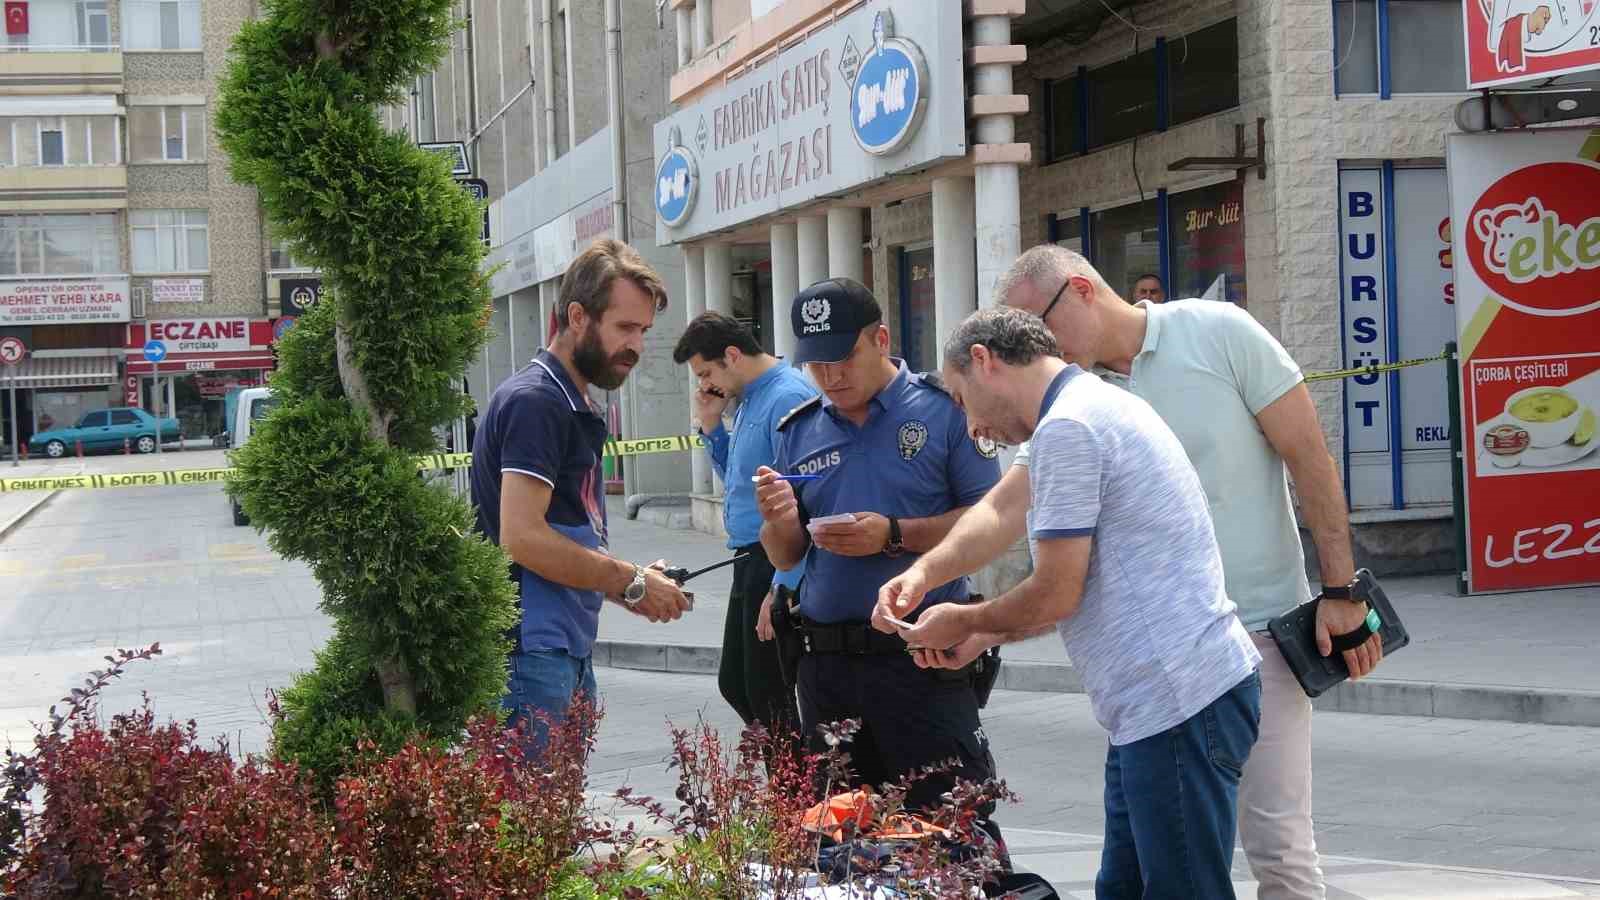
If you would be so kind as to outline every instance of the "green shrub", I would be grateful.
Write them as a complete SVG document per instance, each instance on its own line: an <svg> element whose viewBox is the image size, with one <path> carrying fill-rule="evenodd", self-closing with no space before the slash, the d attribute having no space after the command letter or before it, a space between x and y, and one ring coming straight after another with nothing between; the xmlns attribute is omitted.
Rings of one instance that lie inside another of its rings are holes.
<svg viewBox="0 0 1600 900"><path fill-rule="evenodd" d="M472 714L494 706L505 684L505 631L516 622L515 593L503 553L474 534L469 505L420 479L410 456L435 449L435 430L462 414L461 373L483 345L489 296L479 235L481 209L451 177L443 161L382 128L376 110L401 98L401 86L430 69L446 51L452 29L449 0L267 0L261 17L240 29L223 81L216 122L234 179L255 186L275 231L322 272L328 298L283 337L271 386L283 402L235 456L229 491L282 556L307 562L323 591L323 608L336 622L336 637L309 671L282 693L274 752L309 768L325 790L351 764L357 743L367 741L388 754L410 739L450 742Z"/></svg>

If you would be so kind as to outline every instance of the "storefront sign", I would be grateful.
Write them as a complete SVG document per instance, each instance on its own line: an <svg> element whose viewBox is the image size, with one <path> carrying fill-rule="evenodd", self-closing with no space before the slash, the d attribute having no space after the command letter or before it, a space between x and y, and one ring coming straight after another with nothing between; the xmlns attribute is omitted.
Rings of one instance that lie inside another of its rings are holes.
<svg viewBox="0 0 1600 900"><path fill-rule="evenodd" d="M826 196L858 189L891 176L967 153L964 66L952 64L928 70L922 56L956 61L963 57L962 15L959 3L891 3L886 0L870 0L831 23L655 125L659 176L671 176L670 184L657 179L657 242L664 245L692 239ZM680 173L692 169L705 182L697 200ZM672 136L693 135L693 146L684 146ZM673 196L663 198L661 187L671 187Z"/></svg>
<svg viewBox="0 0 1600 900"><path fill-rule="evenodd" d="M169 353L176 354L207 352L248 350L252 348L250 320L246 318L153 320L148 323L149 340L159 341L165 344Z"/></svg>
<svg viewBox="0 0 1600 900"><path fill-rule="evenodd" d="M0 326L126 322L130 320L129 283L127 279L91 279L83 280L0 281Z"/></svg>
<svg viewBox="0 0 1600 900"><path fill-rule="evenodd" d="M204 303L204 279L153 279L151 299L153 303Z"/></svg>
<svg viewBox="0 0 1600 900"><path fill-rule="evenodd" d="M123 383L124 391L124 405L131 407L141 406L141 378L135 374L129 374L124 377Z"/></svg>
<svg viewBox="0 0 1600 900"><path fill-rule="evenodd" d="M545 223L511 245L498 248L488 257L490 265L503 259L510 263L497 272L492 281L492 292L498 297L546 281L563 273L574 258L594 241L612 236L614 215L611 190L606 190Z"/></svg>
<svg viewBox="0 0 1600 900"><path fill-rule="evenodd" d="M674 129L670 137L670 146L663 158L657 172L656 207L659 218L670 227L681 223L692 211L699 183L698 173L693 156L681 145L681 138Z"/></svg>
<svg viewBox="0 0 1600 900"><path fill-rule="evenodd" d="M282 315L296 317L308 313L323 299L324 289L321 277L307 277L303 278L284 278L280 280L280 306Z"/></svg>
<svg viewBox="0 0 1600 900"><path fill-rule="evenodd" d="M1473 89L1600 68L1600 16L1596 16L1596 0L1462 0L1469 89Z"/></svg>
<svg viewBox="0 0 1600 900"><path fill-rule="evenodd" d="M1448 146L1453 232L1456 321L1460 351L1469 584L1473 592L1600 583L1600 435L1595 434L1600 402L1600 130L1552 129L1524 134L1450 135Z"/></svg>

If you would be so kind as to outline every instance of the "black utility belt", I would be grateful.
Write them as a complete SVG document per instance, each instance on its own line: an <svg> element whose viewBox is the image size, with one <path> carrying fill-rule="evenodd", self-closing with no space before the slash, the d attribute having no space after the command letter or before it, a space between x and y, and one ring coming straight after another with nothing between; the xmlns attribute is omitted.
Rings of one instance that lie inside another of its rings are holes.
<svg viewBox="0 0 1600 900"><path fill-rule="evenodd" d="M898 635L882 633L865 622L818 623L802 616L797 621L802 644L802 652L810 654L862 655L878 655L907 654L907 643Z"/></svg>

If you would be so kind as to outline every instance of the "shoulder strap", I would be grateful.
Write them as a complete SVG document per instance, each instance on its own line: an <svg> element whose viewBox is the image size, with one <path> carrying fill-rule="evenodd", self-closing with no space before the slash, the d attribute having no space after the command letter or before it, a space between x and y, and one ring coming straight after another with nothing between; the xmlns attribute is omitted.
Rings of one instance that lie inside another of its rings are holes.
<svg viewBox="0 0 1600 900"><path fill-rule="evenodd" d="M939 372L935 371L931 371L918 374L914 382L949 396L949 392Z"/></svg>
<svg viewBox="0 0 1600 900"><path fill-rule="evenodd" d="M788 424L800 414L821 402L821 395L814 395L791 410L780 419L776 427L778 431L782 431L786 428Z"/></svg>

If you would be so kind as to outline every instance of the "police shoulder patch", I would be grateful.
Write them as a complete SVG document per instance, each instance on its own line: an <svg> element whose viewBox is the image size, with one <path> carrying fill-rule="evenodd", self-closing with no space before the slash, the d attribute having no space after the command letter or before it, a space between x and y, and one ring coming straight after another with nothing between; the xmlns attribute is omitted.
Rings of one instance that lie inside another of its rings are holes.
<svg viewBox="0 0 1600 900"><path fill-rule="evenodd" d="M781 431L793 420L802 413L811 408L820 404L822 397L820 394L811 397L792 409L780 419L776 426L777 430Z"/></svg>
<svg viewBox="0 0 1600 900"><path fill-rule="evenodd" d="M997 458L999 448L995 441L987 437L979 437L973 439L975 447L980 456L991 460Z"/></svg>

